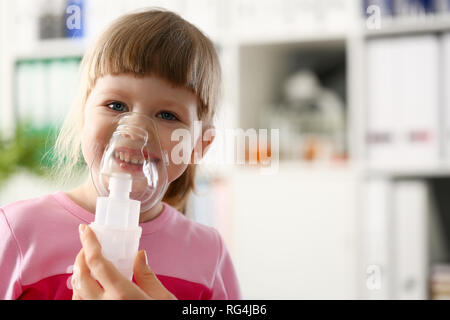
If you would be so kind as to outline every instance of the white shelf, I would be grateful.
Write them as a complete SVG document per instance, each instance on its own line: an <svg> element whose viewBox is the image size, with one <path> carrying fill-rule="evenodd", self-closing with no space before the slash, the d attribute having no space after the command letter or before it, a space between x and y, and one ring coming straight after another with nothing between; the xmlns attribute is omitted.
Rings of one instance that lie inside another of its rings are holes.
<svg viewBox="0 0 450 320"><path fill-rule="evenodd" d="M83 40L77 39L63 38L65 39L52 39L37 41L26 50L22 49L16 50L13 54L13 60L17 61L19 60L42 59L68 58L75 57L82 57L84 53L86 48L86 44Z"/></svg>
<svg viewBox="0 0 450 320"><path fill-rule="evenodd" d="M282 45L297 44L295 45L303 44L307 45L320 43L327 44L332 44L338 42L342 42L346 40L347 34L344 32L313 32L309 33L296 34L294 33L272 34L259 35L255 36L249 35L240 36L238 39L238 44L242 46L276 45Z"/></svg>
<svg viewBox="0 0 450 320"><path fill-rule="evenodd" d="M277 167L281 170L302 171L314 172L313 171L319 172L330 171L328 172L349 171L358 171L362 169L362 166L356 162L348 161L341 162L325 161L305 162L307 161L280 160ZM243 166L236 166L236 171L245 171L252 172L257 171L262 167L255 165L256 166L245 165L247 166L241 165Z"/></svg>
<svg viewBox="0 0 450 320"><path fill-rule="evenodd" d="M401 178L422 178L445 177L450 177L450 164L444 164L433 166L410 167L410 168L402 166L390 166L381 168L367 167L364 163L356 161L335 162L329 161L306 162L298 161L283 160L279 162L278 167L280 171L303 172L328 172L332 173L339 172L351 172L358 173L365 177L378 177ZM236 166L236 171L243 172L257 172L260 167L256 166Z"/></svg>
<svg viewBox="0 0 450 320"><path fill-rule="evenodd" d="M450 165L439 165L441 166L427 167L418 167L408 168L397 166L399 167L373 168L369 168L365 170L366 176L372 177L377 176L381 176L395 178L425 178L446 177L450 177Z"/></svg>
<svg viewBox="0 0 450 320"><path fill-rule="evenodd" d="M400 36L429 33L438 33L450 31L450 15L444 15L440 16L430 16L419 18L407 18L401 19L397 18L394 20L387 18L382 18L384 22L382 22L380 29L372 29L374 30L365 29L364 35L368 38L377 37L396 36Z"/></svg>

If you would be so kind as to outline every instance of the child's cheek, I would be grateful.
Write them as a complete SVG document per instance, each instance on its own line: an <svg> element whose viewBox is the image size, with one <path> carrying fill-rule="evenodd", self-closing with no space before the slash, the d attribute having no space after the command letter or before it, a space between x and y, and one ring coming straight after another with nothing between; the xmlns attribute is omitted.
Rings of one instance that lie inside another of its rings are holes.
<svg viewBox="0 0 450 320"><path fill-rule="evenodd" d="M101 155L109 142L113 132L113 128L109 125L101 121L97 121L100 119L91 118L90 121L86 121L82 133L82 150L84 158L87 164L91 164L95 157L101 159Z"/></svg>
<svg viewBox="0 0 450 320"><path fill-rule="evenodd" d="M168 177L168 182L170 183L174 181L183 174L183 172L187 169L188 165L183 163L178 165L172 163L167 167Z"/></svg>
<svg viewBox="0 0 450 320"><path fill-rule="evenodd" d="M190 161L190 157L192 150L183 149L183 152L187 152L189 155L189 157L185 157L189 160L186 164L184 161L179 161L185 156L174 151L180 150L181 141L171 141L170 137L164 136L160 136L162 149L166 152L168 156L169 164L167 168L168 176L169 183L175 180L180 176L181 176L188 166ZM173 148L178 147L175 149Z"/></svg>

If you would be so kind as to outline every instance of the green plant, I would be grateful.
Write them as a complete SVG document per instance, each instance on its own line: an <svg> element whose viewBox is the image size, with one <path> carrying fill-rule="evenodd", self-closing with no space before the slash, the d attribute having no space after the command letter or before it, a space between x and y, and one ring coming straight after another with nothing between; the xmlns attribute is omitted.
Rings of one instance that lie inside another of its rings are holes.
<svg viewBox="0 0 450 320"><path fill-rule="evenodd" d="M51 126L47 126L42 128L36 128L28 121L25 121L17 123L13 136L8 139L0 136L0 186L12 175L19 170L24 169L37 175L43 176L49 174L54 162L54 158L52 152L56 136L57 129Z"/></svg>

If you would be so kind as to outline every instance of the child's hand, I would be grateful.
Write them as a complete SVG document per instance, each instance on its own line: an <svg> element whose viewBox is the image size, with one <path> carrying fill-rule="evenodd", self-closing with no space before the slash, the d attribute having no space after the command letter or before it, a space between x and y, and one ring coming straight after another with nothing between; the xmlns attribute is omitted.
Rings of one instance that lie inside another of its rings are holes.
<svg viewBox="0 0 450 320"><path fill-rule="evenodd" d="M98 299L103 300L130 299L134 300L143 299L176 300L176 297L164 287L152 271L147 264L145 251L139 251L136 257L134 265L134 277L137 285L125 278L115 267L111 262L104 258L101 252L101 246L94 232L87 225L80 225L80 237L83 247L77 256L75 261L72 279L73 294L72 299L77 300L88 300Z"/></svg>

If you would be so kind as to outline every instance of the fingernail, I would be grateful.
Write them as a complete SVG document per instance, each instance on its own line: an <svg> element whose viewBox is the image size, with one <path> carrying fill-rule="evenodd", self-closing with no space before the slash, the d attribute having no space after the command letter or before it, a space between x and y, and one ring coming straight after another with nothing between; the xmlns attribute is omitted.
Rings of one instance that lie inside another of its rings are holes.
<svg viewBox="0 0 450 320"><path fill-rule="evenodd" d="M81 286L80 288L79 273L79 272L77 268L75 266L74 268L71 281L72 287L77 290L80 290Z"/></svg>
<svg viewBox="0 0 450 320"><path fill-rule="evenodd" d="M82 234L83 234L86 228L86 225L82 224L80 224L79 227L79 233Z"/></svg>
<svg viewBox="0 0 450 320"><path fill-rule="evenodd" d="M148 267L148 260L147 255L145 250L143 250L144 253L145 263Z"/></svg>

